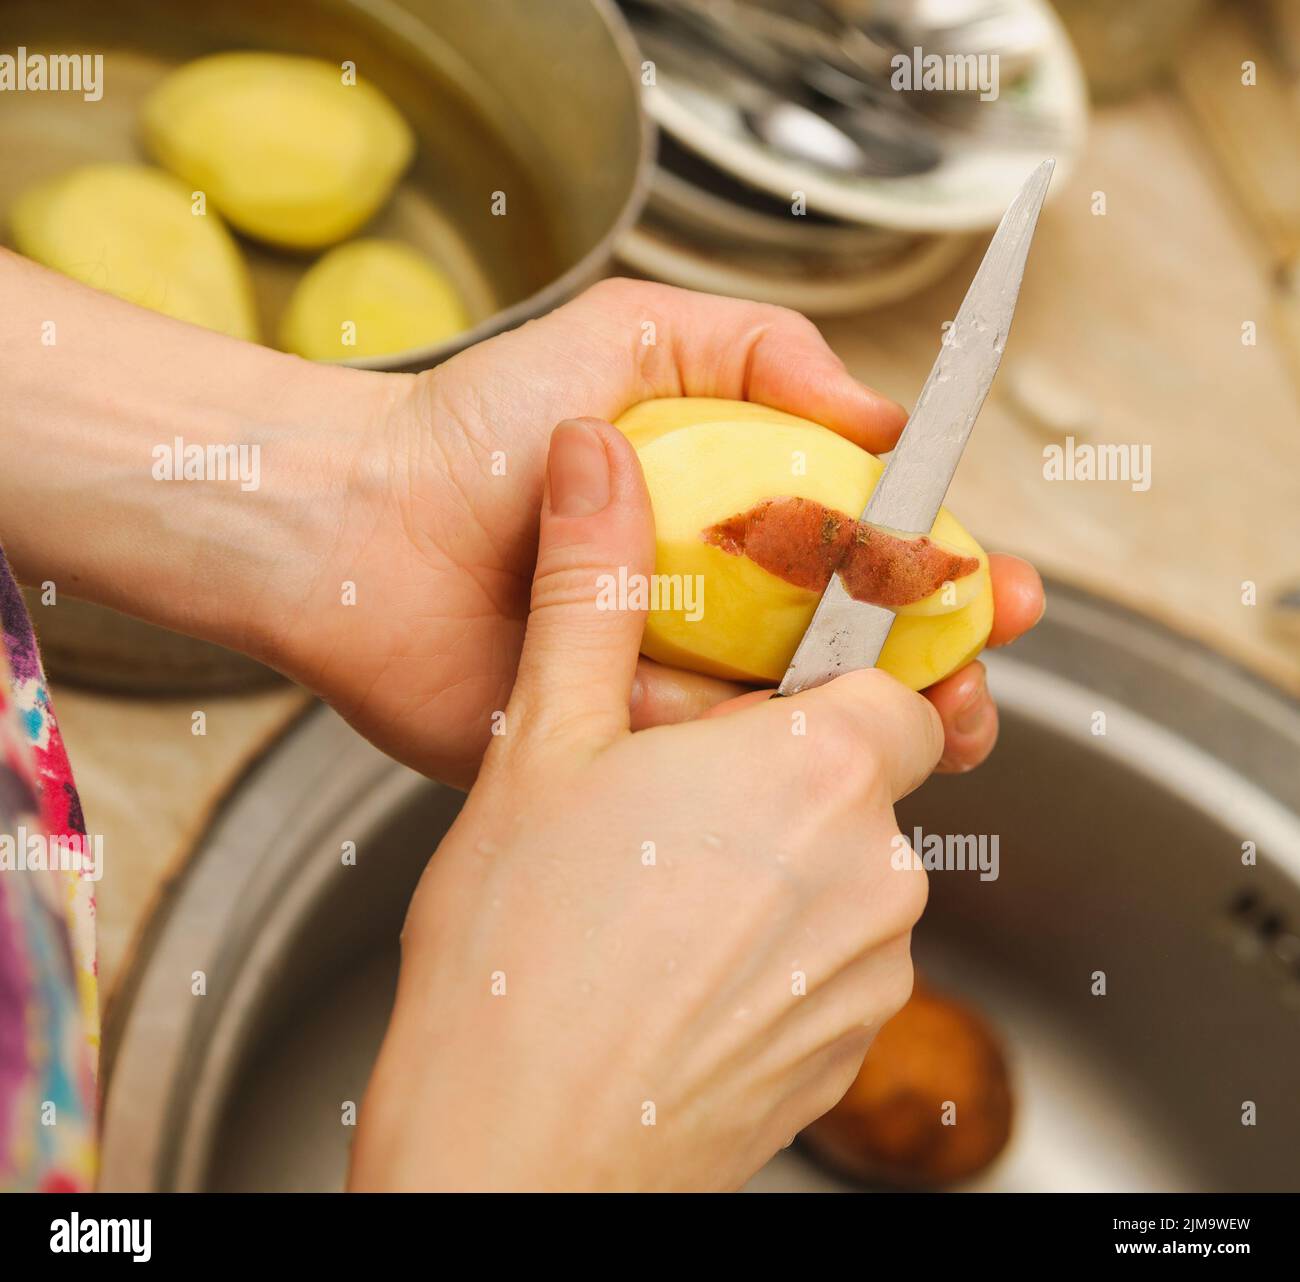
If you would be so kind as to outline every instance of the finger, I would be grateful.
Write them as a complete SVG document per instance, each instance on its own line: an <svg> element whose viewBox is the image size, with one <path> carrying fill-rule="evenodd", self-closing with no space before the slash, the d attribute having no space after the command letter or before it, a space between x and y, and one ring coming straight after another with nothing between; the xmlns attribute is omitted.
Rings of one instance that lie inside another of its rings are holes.
<svg viewBox="0 0 1300 1282"><path fill-rule="evenodd" d="M996 706L988 690L984 665L974 661L924 692L938 712L944 728L944 750L938 768L942 772L958 773L967 771L982 763L991 752L997 740L999 724Z"/></svg>
<svg viewBox="0 0 1300 1282"><path fill-rule="evenodd" d="M638 600L638 584L648 585L653 565L653 523L646 489L635 453L621 433L600 419L576 419L563 421L552 433L531 602L516 682L506 714L507 735L517 729L530 744L542 737L549 745L598 749L629 728L629 703L645 615L643 595Z"/></svg>
<svg viewBox="0 0 1300 1282"><path fill-rule="evenodd" d="M611 279L596 286L571 305L580 313L596 309L614 316L635 364L640 388L635 400L675 396L715 397L753 401L815 421L876 453L892 448L906 422L908 411L891 399L857 381L808 318L784 308L694 292L650 282ZM644 340L648 331L656 337L652 344Z"/></svg>
<svg viewBox="0 0 1300 1282"><path fill-rule="evenodd" d="M1005 645L1029 630L1041 619L1045 611L1046 603L1042 580L1037 570L1029 562L1017 557L994 553L988 558L994 596L994 622L987 645L991 648Z"/></svg>
<svg viewBox="0 0 1300 1282"><path fill-rule="evenodd" d="M929 776L940 758L943 746L943 728L933 704L879 669L866 669L843 674L825 685L785 699L771 699L757 713L782 721L789 731L792 717L803 714L798 736L816 758L819 771L862 771L864 778L879 777L894 802L908 794Z"/></svg>
<svg viewBox="0 0 1300 1282"><path fill-rule="evenodd" d="M711 709L742 694L747 688L740 684L673 668L643 657L639 661L632 689L631 706L631 728L637 730L664 724L672 724L696 719L709 713Z"/></svg>

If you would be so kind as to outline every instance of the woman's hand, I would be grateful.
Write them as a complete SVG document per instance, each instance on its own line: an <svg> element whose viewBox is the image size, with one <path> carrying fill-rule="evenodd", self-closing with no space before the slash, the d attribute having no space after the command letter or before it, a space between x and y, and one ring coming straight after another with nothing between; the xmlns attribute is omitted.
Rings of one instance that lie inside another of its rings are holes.
<svg viewBox="0 0 1300 1282"><path fill-rule="evenodd" d="M634 451L613 427L590 420L562 425L553 437L530 617L513 694L463 812L432 861L408 912L395 1011L361 1114L350 1183L360 1189L732 1189L847 1090L878 1027L901 1007L911 991L910 932L926 901L926 877L906 860L891 805L923 780L939 759L944 734L933 705L878 671L858 672L788 700L748 694L693 722L631 734L628 712L644 615L597 608L597 577L620 566L645 575L654 567L649 504Z"/></svg>
<svg viewBox="0 0 1300 1282"><path fill-rule="evenodd" d="M286 583L281 628L272 631L265 657L319 692L383 749L433 776L467 784L490 737L492 714L503 708L514 680L536 548L536 525L549 424L579 413L609 420L646 398L681 395L750 399L814 419L876 453L891 448L906 420L905 410L855 381L809 321L790 311L640 282L611 279L539 321L479 345L406 385L369 434L345 443L348 482L339 504L318 511L305 530L320 556L320 571L303 596ZM929 692L946 726L945 768L968 769L989 754L998 724L980 663L973 663ZM633 691L633 724L637 727L687 719L736 694L742 687L641 661ZM996 619L992 644L1005 643L1031 626L1042 613L1042 586L1033 568L1015 558L992 558ZM339 608L339 582L356 581L358 607Z"/></svg>
<svg viewBox="0 0 1300 1282"><path fill-rule="evenodd" d="M377 374L310 363L177 322L94 291L0 250L0 490L6 550L20 576L255 655L320 693L384 750L428 774L457 783L471 782L514 681L526 615L549 425L579 413L610 419L642 399L680 394L750 399L808 417L877 452L891 447L905 420L904 410L854 381L808 320L785 310L632 281L605 281L545 318L479 345L421 377ZM965 769L984 759L996 738L997 717L977 662L928 691L945 724L944 768ZM736 694L739 687L643 662L632 692L634 726L685 720ZM1042 587L1032 567L1013 558L992 557L996 646L1022 633L1042 614ZM183 449L203 463L195 477L156 474ZM255 480L220 472L219 465L234 458L257 463Z"/></svg>

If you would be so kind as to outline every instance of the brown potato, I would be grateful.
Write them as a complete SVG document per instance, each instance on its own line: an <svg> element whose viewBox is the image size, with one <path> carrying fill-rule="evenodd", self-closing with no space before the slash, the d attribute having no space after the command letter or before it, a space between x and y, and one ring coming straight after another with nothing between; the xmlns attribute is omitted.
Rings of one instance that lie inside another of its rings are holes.
<svg viewBox="0 0 1300 1282"><path fill-rule="evenodd" d="M970 1178L992 1163L1006 1145L1011 1130L1013 1105L1008 1068L995 1033L976 1010L934 990L918 979L910 1002L880 1030L850 1091L832 1110L801 1133L806 1146L828 1165L848 1177L869 1183L911 1188L943 1185Z"/></svg>

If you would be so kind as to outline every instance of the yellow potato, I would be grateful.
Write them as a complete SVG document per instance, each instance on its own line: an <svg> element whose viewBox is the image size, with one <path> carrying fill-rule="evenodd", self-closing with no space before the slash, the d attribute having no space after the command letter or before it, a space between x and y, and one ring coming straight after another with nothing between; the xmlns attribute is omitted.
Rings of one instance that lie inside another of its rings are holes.
<svg viewBox="0 0 1300 1282"><path fill-rule="evenodd" d="M291 298L281 323L281 344L287 350L318 361L391 355L442 341L468 328L470 321L460 297L439 267L405 243L379 240L358 240L329 251L306 273Z"/></svg>
<svg viewBox="0 0 1300 1282"><path fill-rule="evenodd" d="M185 321L251 341L257 339L257 323L248 275L238 247L215 212L195 213L190 188L157 169L128 164L102 164L80 168L23 191L11 209L14 245L28 257L103 291Z"/></svg>
<svg viewBox="0 0 1300 1282"><path fill-rule="evenodd" d="M317 59L259 52L217 54L189 63L167 77L144 103L142 125L146 145L161 165L206 195L235 228L257 238L291 248L320 248L350 236L384 204L413 155L413 136L405 121L385 96L366 82L346 83L340 66Z"/></svg>
<svg viewBox="0 0 1300 1282"><path fill-rule="evenodd" d="M657 437L684 427L692 427L705 422L764 423L808 427L808 420L756 403L718 398L681 397L651 399L633 406L624 412L615 425L639 448Z"/></svg>
<svg viewBox="0 0 1300 1282"><path fill-rule="evenodd" d="M617 423L637 449L651 498L656 526L656 569L661 589L677 576L693 576L703 588L701 610L670 608L682 602L660 600L648 617L641 650L652 659L709 674L766 683L779 681L814 613L820 592L765 569L750 556L721 546L715 531L737 516L773 499L802 499L857 519L884 468L874 456L817 424L759 406L719 400L684 398L649 401L630 409ZM878 664L912 689L921 689L945 677L977 655L987 641L994 607L987 555L945 508L934 523L930 538L947 555L969 559L973 569L924 598L902 607ZM805 549L792 548L792 562Z"/></svg>

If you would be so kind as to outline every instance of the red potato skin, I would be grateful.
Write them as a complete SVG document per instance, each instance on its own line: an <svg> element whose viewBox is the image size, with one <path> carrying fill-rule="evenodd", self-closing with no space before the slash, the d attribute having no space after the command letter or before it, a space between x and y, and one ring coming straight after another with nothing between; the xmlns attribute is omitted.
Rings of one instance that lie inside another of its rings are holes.
<svg viewBox="0 0 1300 1282"><path fill-rule="evenodd" d="M821 594L837 571L850 597L892 609L925 599L945 584L977 571L980 560L947 549L925 536L902 536L858 520L809 499L793 497L771 497L702 531L705 541L732 555L745 555L762 568L796 586Z"/></svg>

